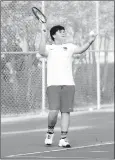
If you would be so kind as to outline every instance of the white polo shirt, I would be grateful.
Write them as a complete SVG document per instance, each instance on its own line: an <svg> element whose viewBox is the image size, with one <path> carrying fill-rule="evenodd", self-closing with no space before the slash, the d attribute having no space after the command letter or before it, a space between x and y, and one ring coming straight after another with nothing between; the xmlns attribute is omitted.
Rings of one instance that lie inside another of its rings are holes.
<svg viewBox="0 0 115 160"><path fill-rule="evenodd" d="M69 44L56 45L54 44L50 45L46 45L46 52L48 56L47 59L47 86L56 85L75 85L73 77L72 68L73 57L72 56L76 47L77 46L71 43L67 43Z"/></svg>

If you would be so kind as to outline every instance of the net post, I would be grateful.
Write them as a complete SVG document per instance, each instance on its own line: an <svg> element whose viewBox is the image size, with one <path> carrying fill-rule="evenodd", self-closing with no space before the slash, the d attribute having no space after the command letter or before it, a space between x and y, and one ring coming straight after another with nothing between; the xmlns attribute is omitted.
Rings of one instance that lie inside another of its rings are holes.
<svg viewBox="0 0 115 160"><path fill-rule="evenodd" d="M101 96L100 87L100 61L99 46L99 1L95 1L96 5L96 30L98 35L97 36L96 42L97 54L97 108L99 111L100 107Z"/></svg>
<svg viewBox="0 0 115 160"><path fill-rule="evenodd" d="M45 94L46 90L46 89L45 81L46 83L45 79L46 77L45 74L46 76L45 70L46 66L46 62L45 58L41 58L42 66L42 114L45 114L45 108L46 96L46 92Z"/></svg>

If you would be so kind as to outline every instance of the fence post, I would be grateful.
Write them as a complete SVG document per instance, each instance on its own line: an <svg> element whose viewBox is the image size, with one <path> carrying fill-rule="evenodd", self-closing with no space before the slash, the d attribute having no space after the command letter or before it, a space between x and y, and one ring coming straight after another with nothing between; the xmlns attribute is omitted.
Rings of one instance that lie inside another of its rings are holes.
<svg viewBox="0 0 115 160"><path fill-rule="evenodd" d="M45 93L46 91L45 91L45 68L46 66L45 66L45 62L46 62L45 58L42 58L42 115L44 115L45 114L45 102L46 102L46 97L45 97L46 93ZM41 5L42 5L41 8L42 8L42 12L43 12L43 14L45 14L45 2L43 0ZM44 27L42 26L42 27ZM43 24L42 24L43 25Z"/></svg>
<svg viewBox="0 0 115 160"><path fill-rule="evenodd" d="M96 47L98 51L97 54L97 109L100 109L101 96L100 87L100 61L99 46L99 2L98 1L94 1L96 2L96 28L98 36L97 34L96 45Z"/></svg>
<svg viewBox="0 0 115 160"><path fill-rule="evenodd" d="M46 62L45 58L43 58L41 59L42 63L42 114L44 114L45 110L46 96L46 88L45 81L46 83L45 77L46 79L45 73L46 75L45 70L46 66Z"/></svg>

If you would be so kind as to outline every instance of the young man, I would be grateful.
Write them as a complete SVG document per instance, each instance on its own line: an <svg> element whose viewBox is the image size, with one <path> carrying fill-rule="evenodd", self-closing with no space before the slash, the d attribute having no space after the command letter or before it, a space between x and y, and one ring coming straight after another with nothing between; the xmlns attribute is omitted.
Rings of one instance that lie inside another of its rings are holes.
<svg viewBox="0 0 115 160"><path fill-rule="evenodd" d="M51 38L54 43L51 45L46 45L47 41L47 29L46 24L43 24L41 34L41 39L39 47L39 52L42 56L46 56L47 58L47 92L49 105L48 124L48 130L46 135L45 144L47 145L51 145L53 141L54 132L54 128L56 124L59 110L61 113L61 137L59 141L59 146L62 147L71 147L68 140L67 139L67 135L69 127L70 121L70 114L73 110L73 104L75 89L75 85L72 73L72 67L73 55L76 54L80 54L87 50L96 38L96 35L90 36L89 42L82 47L79 48L79 47L71 43L66 43L66 37L65 28L62 26L58 25L51 28L50 33Z"/></svg>

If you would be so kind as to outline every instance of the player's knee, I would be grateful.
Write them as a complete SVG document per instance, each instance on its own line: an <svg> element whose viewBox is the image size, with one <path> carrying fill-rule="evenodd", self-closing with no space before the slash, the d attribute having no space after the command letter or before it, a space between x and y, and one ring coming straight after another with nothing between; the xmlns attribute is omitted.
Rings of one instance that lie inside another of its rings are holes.
<svg viewBox="0 0 115 160"><path fill-rule="evenodd" d="M59 110L50 110L49 112L49 116L53 118L58 116Z"/></svg>

